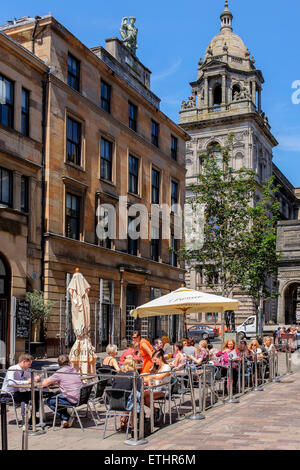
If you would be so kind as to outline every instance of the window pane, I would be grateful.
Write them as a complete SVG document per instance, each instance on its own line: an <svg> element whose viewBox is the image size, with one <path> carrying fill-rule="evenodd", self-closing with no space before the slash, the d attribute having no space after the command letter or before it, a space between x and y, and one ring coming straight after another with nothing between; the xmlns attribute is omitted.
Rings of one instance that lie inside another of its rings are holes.
<svg viewBox="0 0 300 470"><path fill-rule="evenodd" d="M6 126L13 127L13 82L0 75L0 122Z"/></svg>
<svg viewBox="0 0 300 470"><path fill-rule="evenodd" d="M21 120L21 133L26 136L30 135L29 134L29 93L26 89L22 89L22 101Z"/></svg>
<svg viewBox="0 0 300 470"><path fill-rule="evenodd" d="M11 203L11 183L12 185L11 176L11 172L8 171L4 169L0 169L0 201L5 204L10 205Z"/></svg>
<svg viewBox="0 0 300 470"><path fill-rule="evenodd" d="M2 260L0 258L0 274L1 276L5 276L6 275L6 271L5 266Z"/></svg>
<svg viewBox="0 0 300 470"><path fill-rule="evenodd" d="M75 121L68 117L67 124L67 161L74 163L79 166L81 165L81 124Z"/></svg>
<svg viewBox="0 0 300 470"><path fill-rule="evenodd" d="M68 57L68 85L75 89L75 90L79 91L80 75L80 62L72 56L70 54Z"/></svg>
<svg viewBox="0 0 300 470"><path fill-rule="evenodd" d="M110 108L111 92L111 86L106 83L102 81L101 82L101 108L108 112L110 112Z"/></svg>

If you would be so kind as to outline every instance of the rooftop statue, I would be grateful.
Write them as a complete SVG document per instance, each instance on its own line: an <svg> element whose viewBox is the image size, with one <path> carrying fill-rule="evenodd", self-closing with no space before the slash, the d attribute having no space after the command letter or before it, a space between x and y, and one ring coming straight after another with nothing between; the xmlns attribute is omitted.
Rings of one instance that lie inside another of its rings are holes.
<svg viewBox="0 0 300 470"><path fill-rule="evenodd" d="M121 42L135 55L136 55L136 51L138 47L137 44L137 38L138 30L135 25L136 18L132 17L124 17L122 20L120 31L121 37L122 37ZM129 22L128 24L128 20L129 18Z"/></svg>

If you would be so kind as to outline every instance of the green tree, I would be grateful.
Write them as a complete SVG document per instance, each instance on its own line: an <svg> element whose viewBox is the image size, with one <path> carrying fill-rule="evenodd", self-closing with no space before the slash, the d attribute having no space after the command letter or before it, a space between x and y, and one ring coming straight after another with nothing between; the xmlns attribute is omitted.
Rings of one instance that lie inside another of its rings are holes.
<svg viewBox="0 0 300 470"><path fill-rule="evenodd" d="M232 163L232 153L233 135L231 134L225 147L213 146L205 153L200 155L202 170L197 178L197 182L190 186L191 193L187 201L192 207L194 218L197 219L200 205L204 208L203 239L203 247L195 249L187 243L179 254L191 263L196 269L201 270L205 280L205 285L222 295L229 296L238 285L259 304L261 296L266 296L272 295L267 291L266 283L270 275L275 273L277 269L276 240L276 222L278 215L278 205L274 200L276 188L273 188L273 179L265 183L261 191L259 187L256 173L252 170L245 168L234 170ZM262 199L254 205L255 198L262 190Z"/></svg>
<svg viewBox="0 0 300 470"><path fill-rule="evenodd" d="M26 292L26 299L30 304L31 315L31 319L32 323L36 323L40 320L44 324L49 318L51 313L52 303L50 300L45 300L43 292L36 290L32 292Z"/></svg>

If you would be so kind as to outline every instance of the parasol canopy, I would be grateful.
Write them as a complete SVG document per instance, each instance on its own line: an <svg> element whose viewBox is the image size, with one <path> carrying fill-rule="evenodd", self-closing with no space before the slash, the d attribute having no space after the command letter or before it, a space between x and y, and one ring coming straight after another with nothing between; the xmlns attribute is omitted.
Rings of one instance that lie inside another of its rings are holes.
<svg viewBox="0 0 300 470"><path fill-rule="evenodd" d="M168 294L153 300L131 311L129 314L135 318L141 318L154 316L167 315L202 313L214 313L220 312L222 313L228 310L237 310L241 304L238 301L212 294L205 293L182 287Z"/></svg>
<svg viewBox="0 0 300 470"><path fill-rule="evenodd" d="M90 288L90 286L82 274L77 271L73 276L68 287L68 292L69 292L72 304L72 323L74 332L76 336L76 340L70 352L69 356L74 368L83 374L95 373L95 364L96 360L95 349L92 345L89 335L90 333L90 305L88 295Z"/></svg>

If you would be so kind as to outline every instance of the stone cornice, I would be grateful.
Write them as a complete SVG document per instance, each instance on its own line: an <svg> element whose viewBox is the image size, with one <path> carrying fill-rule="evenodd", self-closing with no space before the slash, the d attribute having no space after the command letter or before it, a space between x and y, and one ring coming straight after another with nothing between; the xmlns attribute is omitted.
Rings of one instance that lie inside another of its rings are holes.
<svg viewBox="0 0 300 470"><path fill-rule="evenodd" d="M266 138L272 143L272 147L276 147L278 144L278 142L269 130L265 125L263 119L258 113L254 112L249 112L244 114L228 115L223 114L221 118L216 118L216 114L214 114L214 118L209 118L201 120L188 122L189 123L180 123L181 127L187 131L198 129L202 129L210 127L217 127L235 123L243 121L254 121L262 131Z"/></svg>
<svg viewBox="0 0 300 470"><path fill-rule="evenodd" d="M42 167L41 165L31 161L21 156L16 153L11 151L0 145L0 152L4 153L15 159L19 162L36 169L41 169Z"/></svg>
<svg viewBox="0 0 300 470"><path fill-rule="evenodd" d="M70 245L92 248L98 251L101 250L105 250L106 253L110 253L111 256L118 257L121 255L128 259L128 263L133 260L142 264L149 264L154 266L152 267L158 266L169 270L171 269L176 272L181 273L186 273L184 268L175 267L169 264L165 263L156 262L150 259L143 257L134 256L122 251L116 250L112 250L90 243L84 241L76 240L51 232L44 233L45 238L51 239L51 238L60 240ZM61 258L65 255L57 255L56 253L56 258ZM50 259L46 259L46 263L52 260Z"/></svg>

